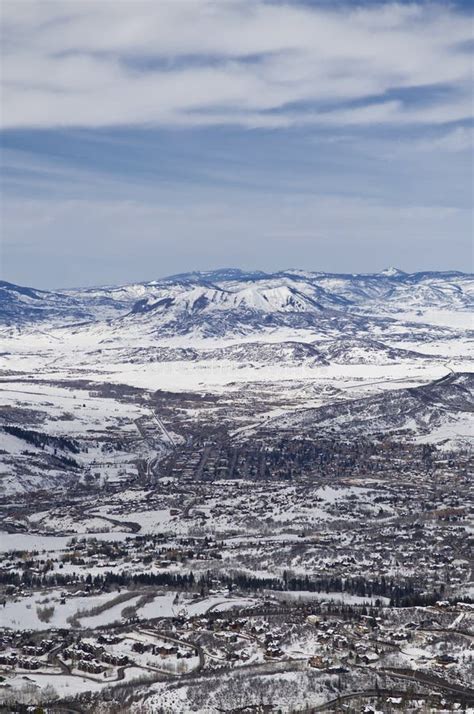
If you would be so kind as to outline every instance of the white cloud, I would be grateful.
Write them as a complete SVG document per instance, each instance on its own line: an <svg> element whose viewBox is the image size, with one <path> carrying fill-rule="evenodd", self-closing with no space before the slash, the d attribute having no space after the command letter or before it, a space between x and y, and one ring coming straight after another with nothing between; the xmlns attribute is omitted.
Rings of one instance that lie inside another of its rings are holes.
<svg viewBox="0 0 474 714"><path fill-rule="evenodd" d="M430 151L457 152L472 151L474 147L474 127L456 127L456 128L439 136L424 140L420 140L415 144L415 148L421 151Z"/></svg>
<svg viewBox="0 0 474 714"><path fill-rule="evenodd" d="M255 127L277 127L300 123L355 124L446 123L471 116L469 81L471 70L469 56L458 48L470 39L471 29L467 20L449 5L372 5L362 9L350 4L332 9L288 3L271 4L257 0L161 0L154 2L66 0L56 1L4 0L2 5L3 47L2 80L3 127L95 127L115 125L196 125L233 123ZM363 106L369 97L382 97L392 90L415 88L427 90L438 83L450 88L451 94L432 97L428 105L388 98ZM348 109L345 103L357 100L358 109Z"/></svg>

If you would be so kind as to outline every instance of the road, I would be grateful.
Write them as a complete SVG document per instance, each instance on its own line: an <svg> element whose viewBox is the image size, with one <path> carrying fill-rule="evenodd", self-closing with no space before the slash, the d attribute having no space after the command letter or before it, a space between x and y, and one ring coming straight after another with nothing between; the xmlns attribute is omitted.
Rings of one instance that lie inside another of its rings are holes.
<svg viewBox="0 0 474 714"><path fill-rule="evenodd" d="M175 440L170 433L159 416L157 415L156 411L152 411L152 415L154 419L168 443L174 448L177 446Z"/></svg>
<svg viewBox="0 0 474 714"><path fill-rule="evenodd" d="M416 682L423 685L433 687L440 689L445 693L462 697L466 702L474 703L474 689L460 685L454 683L432 674L421 672L415 670L384 667L381 671L385 672L391 676Z"/></svg>
<svg viewBox="0 0 474 714"><path fill-rule="evenodd" d="M368 689L339 695L341 696L328 701L321 705L303 710L294 710L291 714L315 714L319 712L327 711L331 710L340 711L340 707L342 703L354 700L377 698L387 698L392 697L406 699L412 696L404 690L390 689ZM439 699L429 694L425 694L422 698L426 701L435 705L439 705ZM418 700L422 695L414 695Z"/></svg>
<svg viewBox="0 0 474 714"><path fill-rule="evenodd" d="M154 410L150 410L151 418L158 428L160 436L159 443L167 445L168 449L172 449L176 448L176 442L174 438L168 430L162 420ZM133 420L140 435L150 448L157 449L157 445L158 437L151 438L142 422L147 418L143 416ZM165 451L157 450L154 454L148 457L146 461L146 477L150 482L155 474L156 466L164 455Z"/></svg>

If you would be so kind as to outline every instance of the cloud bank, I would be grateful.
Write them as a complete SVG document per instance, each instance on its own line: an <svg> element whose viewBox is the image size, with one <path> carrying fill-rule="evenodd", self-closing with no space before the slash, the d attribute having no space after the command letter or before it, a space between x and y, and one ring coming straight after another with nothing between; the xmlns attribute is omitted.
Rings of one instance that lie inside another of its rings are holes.
<svg viewBox="0 0 474 714"><path fill-rule="evenodd" d="M473 31L465 14L449 4L322 4L274 3L261 0L173 0L118 2L4 0L2 7L2 125L5 129L128 126L192 127L222 125L272 129L300 125L347 126L398 125L440 125L469 119L472 112L470 45Z"/></svg>

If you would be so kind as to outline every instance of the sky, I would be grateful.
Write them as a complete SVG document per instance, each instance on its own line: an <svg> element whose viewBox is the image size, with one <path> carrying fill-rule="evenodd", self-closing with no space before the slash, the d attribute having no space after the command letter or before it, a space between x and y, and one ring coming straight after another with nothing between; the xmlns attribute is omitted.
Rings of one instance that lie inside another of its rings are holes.
<svg viewBox="0 0 474 714"><path fill-rule="evenodd" d="M319 0L93 0L1 0L1 109L0 278L20 284L51 288L134 282L187 271L226 267L271 270L294 268L340 272L376 272L392 265L407 270L473 270L473 25L469 2L403 2Z"/></svg>

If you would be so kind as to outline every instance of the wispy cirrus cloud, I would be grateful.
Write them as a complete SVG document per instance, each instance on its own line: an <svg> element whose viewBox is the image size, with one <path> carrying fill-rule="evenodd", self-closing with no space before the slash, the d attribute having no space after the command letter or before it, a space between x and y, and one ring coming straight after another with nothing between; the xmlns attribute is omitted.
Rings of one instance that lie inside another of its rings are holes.
<svg viewBox="0 0 474 714"><path fill-rule="evenodd" d="M2 99L4 128L100 127L117 125L172 126L240 125L246 127L276 128L297 125L372 125L441 124L466 120L471 114L469 43L472 31L464 13L449 4L323 4L273 3L262 0L176 0L117 2L4 0L2 7Z"/></svg>

